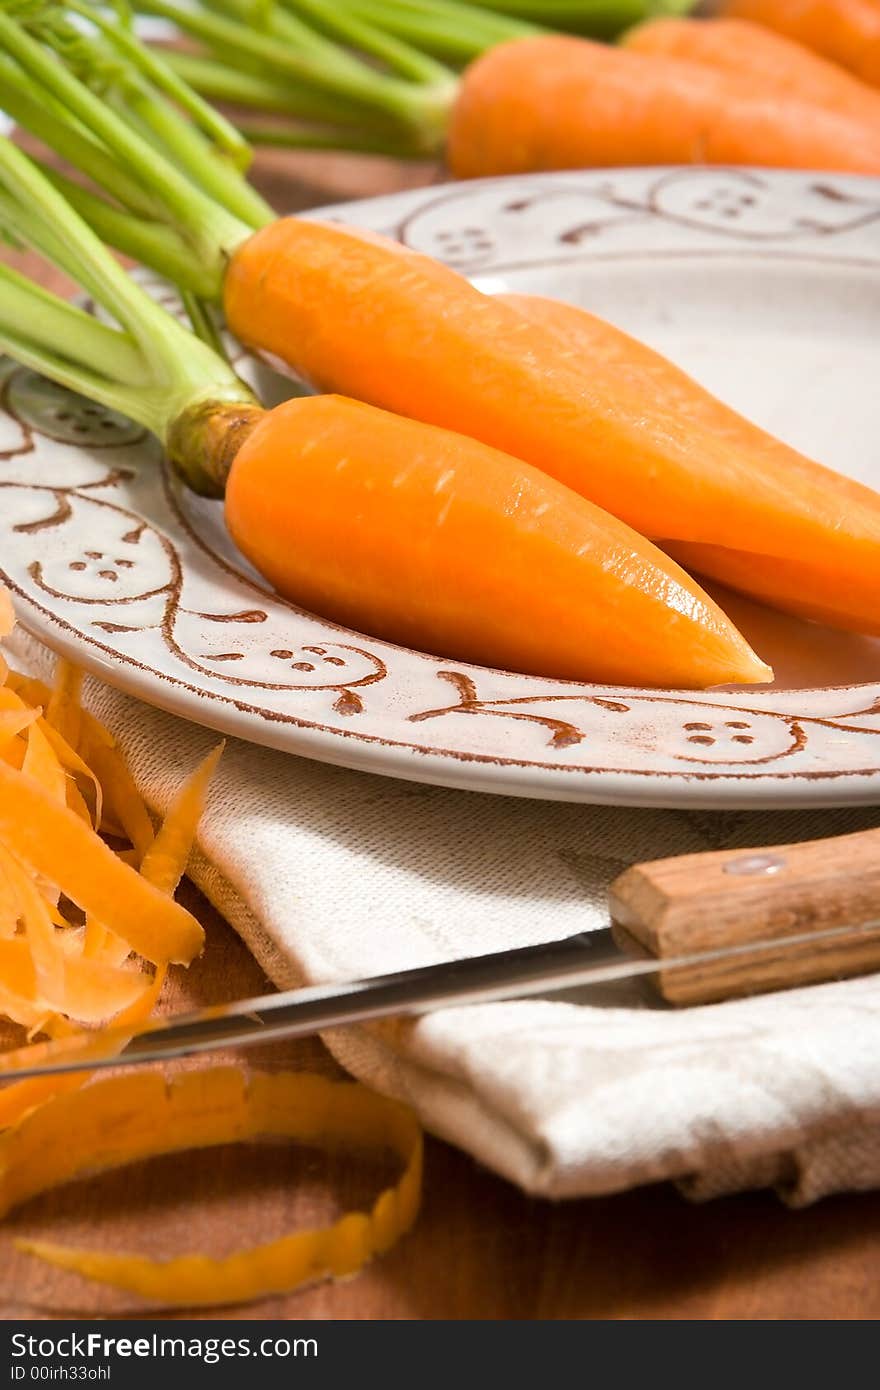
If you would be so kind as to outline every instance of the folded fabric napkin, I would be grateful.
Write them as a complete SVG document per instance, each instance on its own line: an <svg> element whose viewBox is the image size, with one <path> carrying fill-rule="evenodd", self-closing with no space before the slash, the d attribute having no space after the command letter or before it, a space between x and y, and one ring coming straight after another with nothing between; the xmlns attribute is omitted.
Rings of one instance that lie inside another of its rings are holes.
<svg viewBox="0 0 880 1390"><path fill-rule="evenodd" d="M398 1021L331 1032L324 1039L341 1064L370 1085L410 1102L430 1129L533 1194L559 1198L608 1193L659 1179L676 1178L693 1198L774 1184L786 1201L799 1206L831 1192L880 1186L880 977L867 978L678 1012L652 1006L644 987L630 983L580 995L445 1010L412 1022ZM606 884L631 862L681 853L824 836L880 824L880 810L740 813L619 809L512 799L436 788L350 772L231 740L220 764L190 875L240 934L277 987L348 979L553 939L605 924ZM90 679L85 702L117 736L149 805L161 812L184 775L216 741L216 734L153 709ZM19 628L12 650L18 666L47 677L54 658Z"/></svg>

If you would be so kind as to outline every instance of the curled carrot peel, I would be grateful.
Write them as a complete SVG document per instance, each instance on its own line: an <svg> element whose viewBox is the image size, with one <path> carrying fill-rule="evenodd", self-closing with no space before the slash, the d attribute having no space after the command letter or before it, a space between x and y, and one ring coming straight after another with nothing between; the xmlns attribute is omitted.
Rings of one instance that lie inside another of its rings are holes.
<svg viewBox="0 0 880 1390"><path fill-rule="evenodd" d="M326 1277L345 1278L388 1249L412 1227L419 1210L422 1168L422 1136L416 1116L404 1106L351 1082L340 1082L303 1072L245 1072L232 1066L186 1072L169 1081L157 1073L141 1073L90 1084L76 1095L62 1095L40 1107L0 1137L0 1216L35 1194L65 1183L85 1171L106 1171L150 1156L270 1137L338 1150L343 1148L391 1150L404 1164L398 1183L382 1191L368 1211L348 1213L331 1226L294 1233L267 1244L220 1258L188 1253L162 1261L135 1254L117 1254L22 1238L16 1246L53 1264L166 1306L205 1307L236 1303L290 1290Z"/></svg>

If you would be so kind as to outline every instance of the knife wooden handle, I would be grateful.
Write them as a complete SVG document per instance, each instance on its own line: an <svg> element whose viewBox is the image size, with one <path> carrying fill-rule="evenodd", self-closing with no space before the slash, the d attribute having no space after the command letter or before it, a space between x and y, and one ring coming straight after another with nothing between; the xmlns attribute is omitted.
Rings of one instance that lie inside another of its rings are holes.
<svg viewBox="0 0 880 1390"><path fill-rule="evenodd" d="M728 998L880 971L880 929L846 937L786 945L787 938L805 933L855 926L880 920L880 828L839 837L764 848L692 854L640 864L627 870L613 882L609 891L609 911L625 945L635 943L660 959L768 940L778 942L778 949L660 972L656 978L658 990L668 1002L679 1005L715 1002Z"/></svg>

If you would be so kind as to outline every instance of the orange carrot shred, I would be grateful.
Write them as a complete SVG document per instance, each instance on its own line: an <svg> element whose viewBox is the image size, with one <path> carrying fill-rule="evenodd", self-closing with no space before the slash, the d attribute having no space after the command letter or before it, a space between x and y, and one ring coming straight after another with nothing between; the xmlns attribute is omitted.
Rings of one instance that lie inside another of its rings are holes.
<svg viewBox="0 0 880 1390"><path fill-rule="evenodd" d="M141 876L163 892L172 894L185 870L197 826L201 817L209 785L225 745L222 741L203 760L178 792L169 807L162 825L141 864Z"/></svg>
<svg viewBox="0 0 880 1390"><path fill-rule="evenodd" d="M22 765L22 771L39 783L51 798L61 804L67 804L67 778L66 773L56 754L37 723L28 728L27 745Z"/></svg>
<svg viewBox="0 0 880 1390"><path fill-rule="evenodd" d="M0 1218L27 1197L87 1172L124 1165L141 1157L269 1136L326 1145L391 1148L402 1162L402 1176L364 1211L349 1213L325 1229L307 1230L219 1259L188 1253L164 1261L71 1248L51 1241L18 1241L19 1248L47 1261L166 1305L212 1306L291 1289L319 1278L349 1276L407 1232L417 1215L421 1186L422 1138L417 1120L404 1106L352 1084L301 1073L252 1073L222 1066L183 1074L169 1081L154 1072L92 1080L90 1062L115 1056L128 1036L147 1024L164 986L170 960L189 961L202 944L203 930L172 898L189 858L209 786L224 745L212 750L173 797L158 833L110 734L79 705L79 673L62 661L53 691L30 679L0 671L0 1012L27 1032L28 1045L5 1056L6 1066L27 1065L35 1037L63 1038L88 1031L81 1072L20 1080L0 1089ZM109 824L128 837L131 847L113 850L96 833ZM12 625L8 598L0 588L0 636ZM156 963L151 976L131 954Z"/></svg>
<svg viewBox="0 0 880 1390"><path fill-rule="evenodd" d="M187 963L201 950L205 933L193 917L120 860L73 812L52 802L38 782L0 763L0 836L19 859L54 884L85 911L93 913L148 960Z"/></svg>
<svg viewBox="0 0 880 1390"><path fill-rule="evenodd" d="M26 709L18 710L12 709L0 712L0 747L8 741L16 738L37 720L39 711Z"/></svg>
<svg viewBox="0 0 880 1390"><path fill-rule="evenodd" d="M72 1179L84 1169L103 1171L152 1155L252 1140L263 1135L338 1149L342 1147L391 1149L404 1169L396 1183L381 1193L367 1211L349 1213L327 1228L306 1230L219 1259L190 1253L159 1262L134 1254L113 1254L42 1241L18 1240L18 1248L84 1276L136 1294L161 1306L209 1307L243 1301L290 1290L321 1278L350 1276L376 1255L384 1252L410 1229L419 1211L423 1143L417 1118L405 1106L358 1085L300 1072L246 1073L233 1067L215 1067L184 1073L170 1081L152 1072L91 1083L77 1097L61 1096L34 1111L0 1138L0 1216L36 1193ZM73 1133L72 1143L59 1144L59 1135Z"/></svg>
<svg viewBox="0 0 880 1390"><path fill-rule="evenodd" d="M82 672L66 660L60 657L56 669L55 680L45 712L46 721L58 731L69 745L75 747L78 740L81 720L79 702L82 683Z"/></svg>
<svg viewBox="0 0 880 1390"><path fill-rule="evenodd" d="M109 1022L135 1030L148 1020L165 981L168 959L188 960L201 947L201 927L170 898L186 862L216 755L211 757L173 802L149 879L136 870L155 838L152 820L110 733L79 704L81 676L68 662L59 662L54 688L10 670L0 654L0 999L0 1013L33 1036L60 1037ZM9 1125L53 1097L79 1087L89 1078L87 1073L14 1083L0 1091L0 1126ZM113 852L95 833L108 818L130 847ZM0 637L11 630L13 615L7 592L0 588ZM133 950L158 964L147 974L131 956ZM101 1027L93 1034L95 1056L107 1054Z"/></svg>
<svg viewBox="0 0 880 1390"><path fill-rule="evenodd" d="M112 740L108 743L96 736L91 720L87 719L83 721L82 752L102 790L104 810L99 824L104 828L106 818L110 818L115 827L121 829L137 851L138 863L143 857L154 840L153 823L124 760Z"/></svg>

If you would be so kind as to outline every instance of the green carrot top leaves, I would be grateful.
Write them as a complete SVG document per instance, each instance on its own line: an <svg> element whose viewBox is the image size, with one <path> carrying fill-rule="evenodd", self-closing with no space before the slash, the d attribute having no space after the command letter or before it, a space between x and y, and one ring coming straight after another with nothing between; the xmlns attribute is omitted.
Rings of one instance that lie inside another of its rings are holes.
<svg viewBox="0 0 880 1390"><path fill-rule="evenodd" d="M84 188L47 169L47 176L62 187L72 206L103 238L134 257L155 266L205 298L218 294L226 258L253 230L271 220L272 212L246 181L239 168L249 155L242 139L174 74L157 54L147 51L124 25L114 26L86 0L0 0L0 80L6 113L90 180Z"/></svg>
<svg viewBox="0 0 880 1390"><path fill-rule="evenodd" d="M188 332L137 285L38 168L20 149L0 136L0 228L16 242L32 248L73 278L115 320L113 324L102 323L80 308L43 289L8 266L0 264L0 349L63 385L130 416L167 441L179 418L205 402L254 404L251 393L222 358Z"/></svg>

